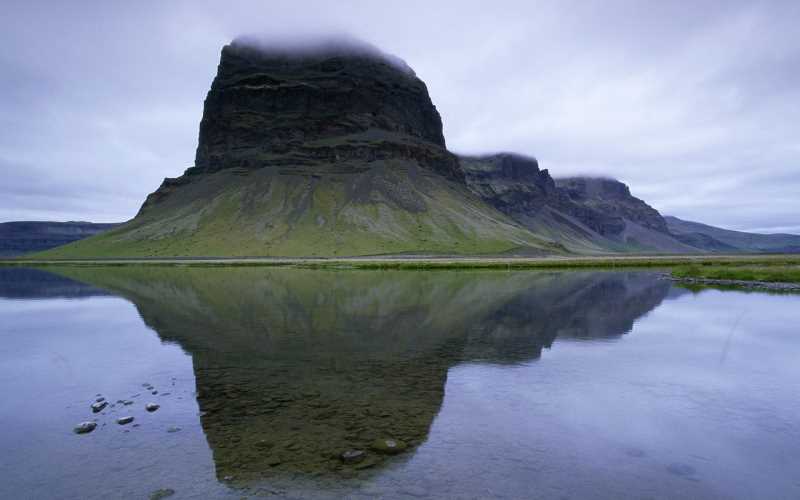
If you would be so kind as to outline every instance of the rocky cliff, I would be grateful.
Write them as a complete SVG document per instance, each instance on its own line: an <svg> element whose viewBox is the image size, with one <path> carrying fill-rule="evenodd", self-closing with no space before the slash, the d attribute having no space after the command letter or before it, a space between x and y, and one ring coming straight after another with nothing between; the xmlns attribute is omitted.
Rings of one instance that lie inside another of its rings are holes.
<svg viewBox="0 0 800 500"><path fill-rule="evenodd" d="M577 252L641 251L691 252L700 250L675 239L668 231L664 220L658 212L641 200L631 195L629 188L624 183L609 179L578 177L554 180L546 169L542 171L534 158L508 153L460 158L467 185L485 201L537 234L550 238Z"/></svg>
<svg viewBox="0 0 800 500"><path fill-rule="evenodd" d="M112 233L58 251L60 256L164 256L187 255L214 256L324 256L399 253L436 253L459 254L518 252L538 254L560 252L561 246L537 236L469 191L457 158L445 148L440 117L427 92L426 86L405 63L364 44L347 39L323 39L293 46L268 44L255 38L240 38L222 49L219 66L205 102L194 166L177 178L169 178L147 198L135 219Z"/></svg>
<svg viewBox="0 0 800 500"><path fill-rule="evenodd" d="M573 177L557 179L556 185L563 190L572 201L602 214L608 219L616 221L610 224L597 224L597 231L604 236L618 236L624 229L623 220L635 222L641 226L661 233L668 234L667 225L660 213L642 200L631 195L630 190L627 185L617 180L605 178Z"/></svg>
<svg viewBox="0 0 800 500"><path fill-rule="evenodd" d="M405 63L362 43L344 39L329 40L316 46L289 50L267 46L252 38L242 38L223 48L217 74L206 99L200 130L195 166L198 172L212 172L225 168L260 168L266 164L275 165L315 164L319 160L337 162L344 160L413 159L449 177L460 177L455 158L445 150L441 119L428 94L426 86Z"/></svg>

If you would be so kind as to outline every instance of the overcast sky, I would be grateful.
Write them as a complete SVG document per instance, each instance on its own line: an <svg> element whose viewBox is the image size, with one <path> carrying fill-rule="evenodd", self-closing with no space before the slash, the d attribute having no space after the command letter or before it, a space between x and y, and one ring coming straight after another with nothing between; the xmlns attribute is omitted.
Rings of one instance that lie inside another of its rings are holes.
<svg viewBox="0 0 800 500"><path fill-rule="evenodd" d="M465 153L512 151L536 156L553 176L584 174L617 177L662 213L735 229L800 232L800 2L607 1L502 2L353 1L151 2L46 2L5 0L0 29L0 220L65 220L120 221L133 217L147 194L156 189L163 178L176 176L193 163L203 100L214 76L221 46L240 33L265 33L271 36L350 33L404 59L426 83L443 119L449 149Z"/></svg>

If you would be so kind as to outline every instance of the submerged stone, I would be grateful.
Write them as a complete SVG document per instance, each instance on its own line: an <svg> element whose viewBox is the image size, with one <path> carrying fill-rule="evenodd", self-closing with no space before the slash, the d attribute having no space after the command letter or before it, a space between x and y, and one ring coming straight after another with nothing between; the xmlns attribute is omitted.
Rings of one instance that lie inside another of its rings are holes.
<svg viewBox="0 0 800 500"><path fill-rule="evenodd" d="M122 417L116 420L119 425L125 425L134 421L134 417L132 416L125 416L127 417Z"/></svg>
<svg viewBox="0 0 800 500"><path fill-rule="evenodd" d="M171 496L175 494L175 490L168 488L164 488L156 490L150 494L149 499L152 500L160 500Z"/></svg>
<svg viewBox="0 0 800 500"><path fill-rule="evenodd" d="M96 402L91 405L92 410L95 414L105 409L108 404L107 402L103 401L98 401L100 402Z"/></svg>
<svg viewBox="0 0 800 500"><path fill-rule="evenodd" d="M96 422L88 421L81 423L73 429L76 434L84 434L92 432L97 426Z"/></svg>
<svg viewBox="0 0 800 500"><path fill-rule="evenodd" d="M150 412L154 412L160 408L160 405L153 403L148 403L145 407L146 411Z"/></svg>
<svg viewBox="0 0 800 500"><path fill-rule="evenodd" d="M406 443L399 440L388 438L383 438L374 440L370 447L374 451L386 454L397 454L403 452L407 447Z"/></svg>
<svg viewBox="0 0 800 500"><path fill-rule="evenodd" d="M366 457L366 453L361 450L348 450L340 454L340 460L344 463L355 463L360 462Z"/></svg>

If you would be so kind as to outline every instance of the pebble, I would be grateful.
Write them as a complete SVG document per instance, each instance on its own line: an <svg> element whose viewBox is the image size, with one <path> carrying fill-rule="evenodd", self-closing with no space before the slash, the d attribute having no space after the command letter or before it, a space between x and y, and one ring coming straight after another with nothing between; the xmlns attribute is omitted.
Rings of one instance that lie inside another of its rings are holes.
<svg viewBox="0 0 800 500"><path fill-rule="evenodd" d="M160 405L153 403L148 403L145 407L146 411L150 412L154 412L160 408Z"/></svg>
<svg viewBox="0 0 800 500"><path fill-rule="evenodd" d="M97 397L95 401L99 403L105 401L105 398L103 397Z"/></svg>
<svg viewBox="0 0 800 500"><path fill-rule="evenodd" d="M73 429L76 434L84 434L92 432L97 426L96 422L88 421L81 423Z"/></svg>
<svg viewBox="0 0 800 500"><path fill-rule="evenodd" d="M116 420L119 425L125 425L134 421L134 417L132 416L125 416L127 417L122 417Z"/></svg>
<svg viewBox="0 0 800 500"><path fill-rule="evenodd" d="M340 460L345 463L356 463L361 461L365 458L366 454L363 450L348 450L340 454Z"/></svg>
<svg viewBox="0 0 800 500"><path fill-rule="evenodd" d="M91 405L92 410L95 414L105 409L108 404L108 403L104 401L99 401L101 402L96 402Z"/></svg>
<svg viewBox="0 0 800 500"><path fill-rule="evenodd" d="M167 430L168 433L175 433L181 431L181 428L179 427L169 427Z"/></svg>
<svg viewBox="0 0 800 500"><path fill-rule="evenodd" d="M163 488L154 491L150 494L149 499L152 500L160 500L171 496L175 494L175 490L168 488Z"/></svg>
<svg viewBox="0 0 800 500"><path fill-rule="evenodd" d="M397 454L403 452L407 446L403 441L389 438L376 439L371 445L371 449L379 453L392 454Z"/></svg>

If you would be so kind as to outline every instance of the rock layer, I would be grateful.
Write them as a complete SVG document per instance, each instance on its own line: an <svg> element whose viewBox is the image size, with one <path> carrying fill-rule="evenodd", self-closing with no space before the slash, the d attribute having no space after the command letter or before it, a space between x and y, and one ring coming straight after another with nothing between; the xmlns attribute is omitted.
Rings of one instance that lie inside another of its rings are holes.
<svg viewBox="0 0 800 500"><path fill-rule="evenodd" d="M257 39L242 38L223 48L217 74L206 99L200 130L195 166L198 172L212 172L225 168L258 168L266 164L293 164L320 161L336 162L345 159L412 158L447 176L460 177L455 158L446 151L440 115L431 101L426 86L404 62L381 53L373 47L347 40L329 40L303 49L262 47Z"/></svg>

